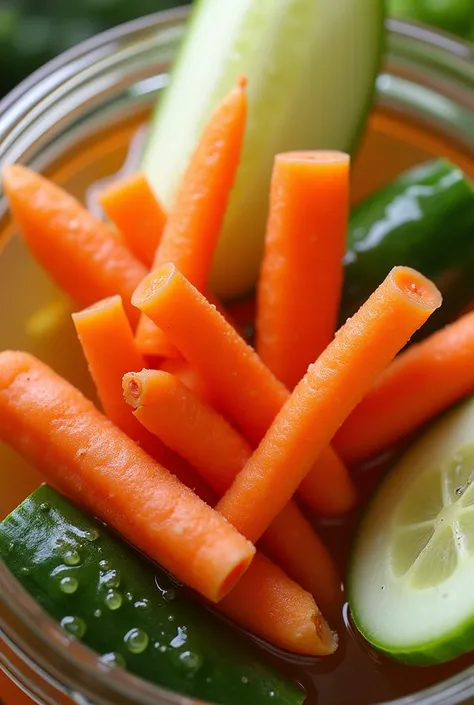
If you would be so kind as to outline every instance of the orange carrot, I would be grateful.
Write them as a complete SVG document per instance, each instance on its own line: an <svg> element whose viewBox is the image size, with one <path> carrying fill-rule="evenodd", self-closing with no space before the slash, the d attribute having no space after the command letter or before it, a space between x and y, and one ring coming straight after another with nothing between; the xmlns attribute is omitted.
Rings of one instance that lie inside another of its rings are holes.
<svg viewBox="0 0 474 705"><path fill-rule="evenodd" d="M124 376L123 385L125 399L135 408L134 414L146 429L157 436L191 464L216 493L219 497L223 495L252 454L252 449L242 436L219 414L211 407L205 404L175 377L164 372L144 370L138 373L130 373ZM329 553L294 502L289 502L262 537L262 547L292 578L313 595L325 615L334 614L341 603L340 579Z"/></svg>
<svg viewBox="0 0 474 705"><path fill-rule="evenodd" d="M38 174L20 165L6 165L3 170L3 184L15 219L32 254L59 286L81 306L87 306L102 298L117 294L122 296L127 313L133 323L138 319L137 313L130 304L131 294L146 274L146 269L118 239L110 227L87 211L78 201L50 181Z"/></svg>
<svg viewBox="0 0 474 705"><path fill-rule="evenodd" d="M216 245L226 210L229 194L233 185L239 162L245 129L247 104L246 97L246 80L241 78L238 84L219 105L205 127L197 147L184 174L154 259L154 270L167 261L171 262L201 291L206 291L208 277ZM142 316L137 331L137 341L143 354L154 356L170 356L165 334L146 318Z"/></svg>
<svg viewBox="0 0 474 705"><path fill-rule="evenodd" d="M266 235L264 256L259 281L256 325L257 337L257 351L265 364L291 390L303 376L308 367L332 340L336 328L342 284L342 260L345 250L349 203L349 156L340 152L315 151L278 154L275 160L271 185L269 217Z"/></svg>
<svg viewBox="0 0 474 705"><path fill-rule="evenodd" d="M349 462L360 462L389 447L424 424L437 414L474 391L474 312L470 312L450 325L403 352L383 372L372 388L348 418L334 438L338 449Z"/></svg>
<svg viewBox="0 0 474 705"><path fill-rule="evenodd" d="M292 496L318 456L350 413L361 400L384 369L415 332L441 304L441 296L434 284L413 269L396 267L354 316L340 329L332 342L309 369L277 416L258 448L216 507L241 533L256 542Z"/></svg>
<svg viewBox="0 0 474 705"><path fill-rule="evenodd" d="M289 396L289 392L264 364L256 353L172 264L168 264L148 276L137 289L132 300L135 305L159 325L166 329L170 340L178 347L194 369L200 374L214 405L239 428L252 445L258 444ZM323 450L312 471L317 475L316 482L325 477L326 487L325 498L330 497L330 503L322 506L312 494L306 501L318 511L329 514L345 511L353 505L355 500L355 490L346 470L343 468L344 482L338 485L341 464L334 460L334 453L330 447ZM331 477L326 472L334 467L338 468L338 476Z"/></svg>
<svg viewBox="0 0 474 705"><path fill-rule="evenodd" d="M189 465L155 436L147 431L137 420L123 397L122 388L122 376L130 369L141 370L144 366L144 361L136 346L133 333L119 296L115 296L103 300L80 312L73 314L74 323L105 414L110 420L136 442L150 455L174 474L185 484L192 489L203 499L208 502L212 501L213 495L207 486Z"/></svg>
<svg viewBox="0 0 474 705"><path fill-rule="evenodd" d="M98 199L107 216L117 227L131 251L148 269L152 266L155 253L160 241L166 221L166 215L151 187L146 176L143 172L138 172L111 183L98 193Z"/></svg>
<svg viewBox="0 0 474 705"><path fill-rule="evenodd" d="M218 605L219 610L239 624L274 645L291 652L306 655L328 655L334 652L337 647L337 641L310 595L289 578L282 570L258 551L248 570L233 589Z"/></svg>
<svg viewBox="0 0 474 705"><path fill-rule="evenodd" d="M75 388L45 365L27 353L5 351L0 354L0 432L3 440L36 466L58 489L71 496L187 584L215 603L232 588L247 569L255 552L254 547L221 517L159 464L154 461L127 436L108 420Z"/></svg>
<svg viewBox="0 0 474 705"><path fill-rule="evenodd" d="M183 357L179 358L170 358L163 360L160 366L161 370L175 376L198 397L203 400L209 401L209 395L201 376L191 366Z"/></svg>

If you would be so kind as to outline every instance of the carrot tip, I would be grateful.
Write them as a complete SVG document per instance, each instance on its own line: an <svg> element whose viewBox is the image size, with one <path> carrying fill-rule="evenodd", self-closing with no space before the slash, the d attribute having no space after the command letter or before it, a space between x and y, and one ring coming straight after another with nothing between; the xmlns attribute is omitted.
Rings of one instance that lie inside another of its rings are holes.
<svg viewBox="0 0 474 705"><path fill-rule="evenodd" d="M350 155L342 151L332 150L314 150L312 151L293 151L280 153L276 156L276 160L280 162L296 162L300 163L304 162L318 164L338 164L345 165L350 163Z"/></svg>
<svg viewBox="0 0 474 705"><path fill-rule="evenodd" d="M238 86L242 91L243 89L244 91L248 84L248 80L247 76L243 75L241 75L238 79L237 84Z"/></svg>
<svg viewBox="0 0 474 705"><path fill-rule="evenodd" d="M435 310L441 306L442 302L442 296L440 292L433 282L414 269L407 267L398 266L393 268L390 275L393 283L403 294L416 304L423 308Z"/></svg>
<svg viewBox="0 0 474 705"><path fill-rule="evenodd" d="M131 299L132 305L140 309L148 301L161 289L165 288L177 271L176 266L171 262L162 265L143 279L134 292Z"/></svg>

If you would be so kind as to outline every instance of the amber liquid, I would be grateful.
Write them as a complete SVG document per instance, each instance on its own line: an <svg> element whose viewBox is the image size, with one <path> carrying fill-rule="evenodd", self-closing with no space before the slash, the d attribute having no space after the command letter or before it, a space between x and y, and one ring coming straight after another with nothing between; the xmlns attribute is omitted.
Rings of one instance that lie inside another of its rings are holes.
<svg viewBox="0 0 474 705"><path fill-rule="evenodd" d="M19 238L14 236L6 215L0 225L0 321L0 348L16 348L29 350L44 360L93 398L94 392L70 320L71 304L32 260ZM429 668L400 666L374 653L352 627L346 606L336 627L340 636L340 646L335 656L318 659L303 659L288 657L265 651L267 656L283 671L303 686L307 694L306 705L372 705L389 701L440 682L474 663L474 653L450 664ZM470 157L438 137L393 115L378 112L372 116L364 143L355 164L353 175L353 198L356 202L393 178L404 169L434 156L446 156L456 162L474 179L474 156ZM129 146L145 116L140 120L126 123L112 133L97 135L50 169L49 176L79 197L88 200L92 185L111 176L121 169L129 153ZM5 446L0 446L0 519L21 502L41 481L40 475ZM343 576L357 517L353 515L343 519L315 523L339 563ZM380 475L386 471L386 464L375 463L354 472L362 494L366 498ZM22 705L28 701L11 682L0 676L0 694L6 705ZM50 312L50 321L41 321L42 334L38 335L37 314L46 307Z"/></svg>

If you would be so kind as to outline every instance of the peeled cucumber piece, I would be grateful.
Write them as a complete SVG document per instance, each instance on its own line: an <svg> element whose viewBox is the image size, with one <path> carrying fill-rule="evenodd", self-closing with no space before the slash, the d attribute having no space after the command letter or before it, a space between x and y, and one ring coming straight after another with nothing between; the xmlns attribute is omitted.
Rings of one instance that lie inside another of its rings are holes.
<svg viewBox="0 0 474 705"><path fill-rule="evenodd" d="M157 108L143 160L143 167L165 207L170 206L180 178L209 115L242 74L248 77L249 114L242 159L216 255L210 286L218 296L229 299L250 292L256 283L263 247L271 172L275 154L281 151L322 148L352 151L356 145L370 107L381 56L383 35L383 0L200 0L195 7L183 46L172 72L171 82Z"/></svg>
<svg viewBox="0 0 474 705"><path fill-rule="evenodd" d="M65 630L99 653L105 663L122 667L165 688L206 702L228 705L301 705L305 694L263 661L249 644L200 604L194 602L185 590L173 584L163 570L149 562L117 536L50 487L42 485L0 524L0 557L24 587L52 617L62 624Z"/></svg>
<svg viewBox="0 0 474 705"><path fill-rule="evenodd" d="M431 664L448 661L474 649L474 398L470 398L439 421L408 451L383 483L365 514L353 550L348 589L351 614L358 629L375 648L396 660L415 665Z"/></svg>

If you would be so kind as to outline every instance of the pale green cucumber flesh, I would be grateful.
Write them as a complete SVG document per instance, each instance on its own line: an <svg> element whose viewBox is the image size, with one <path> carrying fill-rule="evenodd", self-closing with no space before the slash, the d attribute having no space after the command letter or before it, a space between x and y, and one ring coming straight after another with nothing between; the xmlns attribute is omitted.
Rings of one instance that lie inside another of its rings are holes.
<svg viewBox="0 0 474 705"><path fill-rule="evenodd" d="M378 650L399 661L422 665L447 661L474 649L474 397L446 415L409 449L377 491L363 518L353 550L348 581L349 603L354 623L366 639Z"/></svg>
<svg viewBox="0 0 474 705"><path fill-rule="evenodd" d="M353 151L370 106L382 51L383 35L383 0L258 0L200 0L195 10L168 87L155 115L148 144L143 157L143 166L165 207L170 206L178 183L209 115L241 74L248 77L249 113L242 158L215 259L210 286L223 298L237 297L251 290L256 282L262 253L273 159L276 153L289 150L326 148Z"/></svg>

